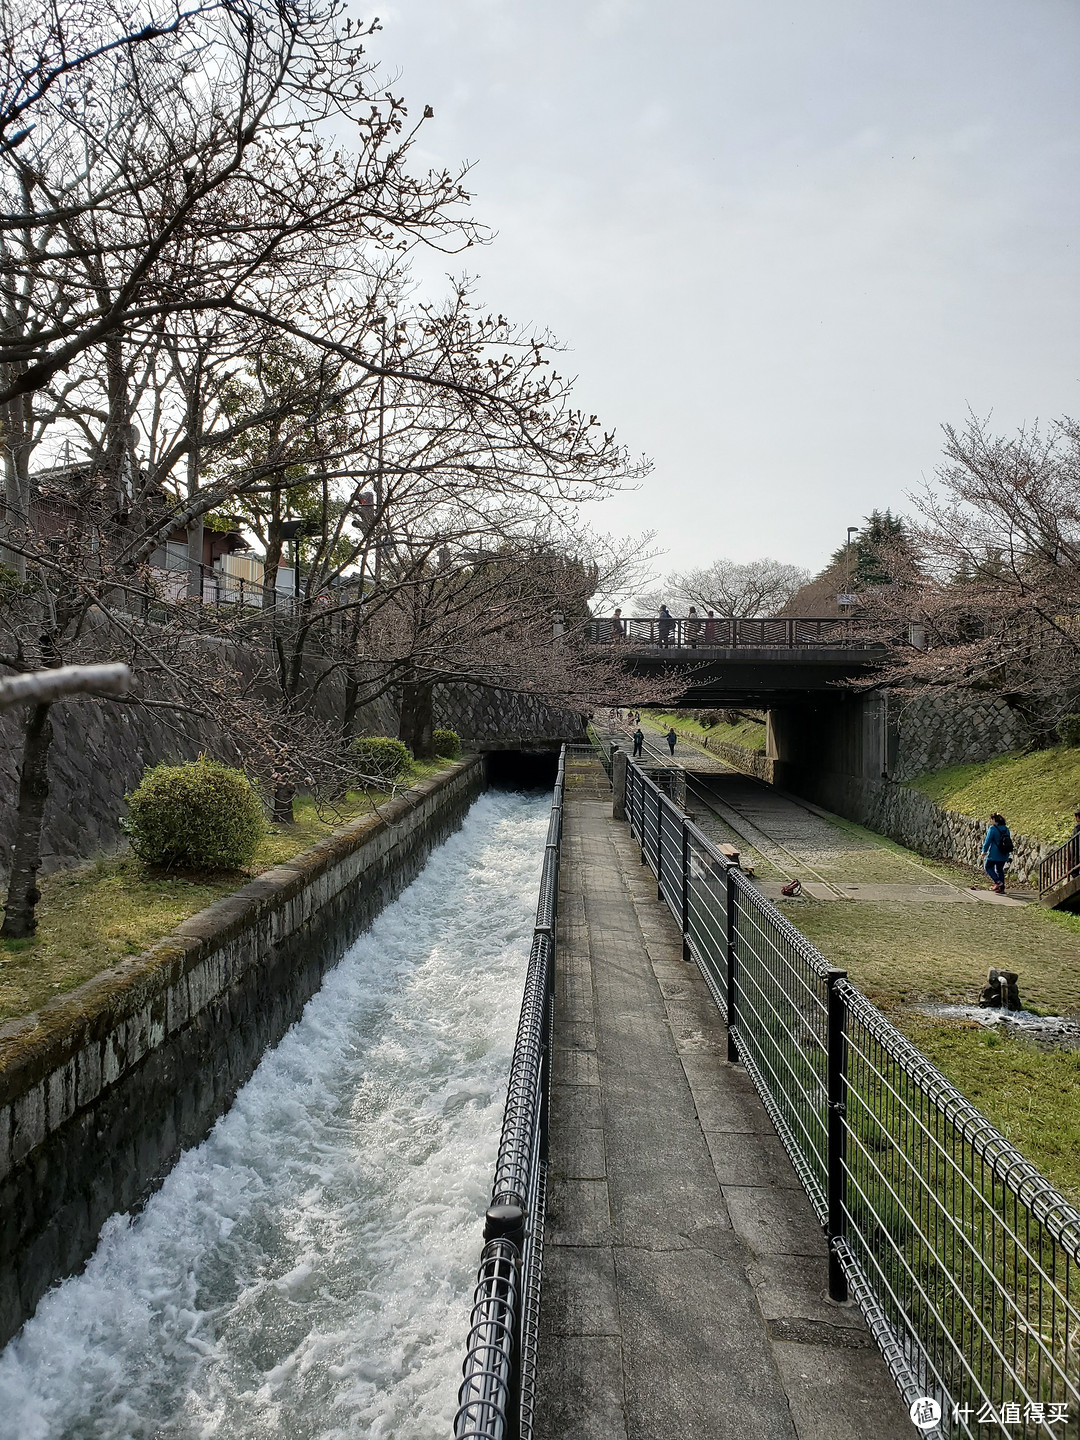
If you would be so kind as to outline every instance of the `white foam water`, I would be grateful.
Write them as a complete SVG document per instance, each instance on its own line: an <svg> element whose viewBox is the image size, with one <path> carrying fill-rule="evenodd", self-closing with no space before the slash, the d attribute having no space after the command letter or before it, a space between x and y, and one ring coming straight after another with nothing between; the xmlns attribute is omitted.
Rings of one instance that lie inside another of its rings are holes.
<svg viewBox="0 0 1080 1440"><path fill-rule="evenodd" d="M54 1288L0 1358L0 1435L20 1440L243 1440L274 1436L297 1440L443 1440L451 1426L480 1241L480 1222L491 1181L536 897L550 798L491 793L475 803L461 830L434 853L419 877L349 950L277 1048L268 1054L204 1144L184 1155L138 1217L112 1217L84 1274Z"/></svg>

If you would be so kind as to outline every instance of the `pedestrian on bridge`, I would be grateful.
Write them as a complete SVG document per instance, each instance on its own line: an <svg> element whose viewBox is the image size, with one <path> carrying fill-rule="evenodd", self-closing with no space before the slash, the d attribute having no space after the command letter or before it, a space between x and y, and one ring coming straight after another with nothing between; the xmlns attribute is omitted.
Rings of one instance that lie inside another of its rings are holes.
<svg viewBox="0 0 1080 1440"><path fill-rule="evenodd" d="M1005 894L1004 877L1004 869L1010 858L1013 848L1012 838L1003 815L995 812L990 815L988 828L982 845L982 853L985 858L984 869L992 882L994 893Z"/></svg>
<svg viewBox="0 0 1080 1440"><path fill-rule="evenodd" d="M696 648L698 644L702 623L695 606L690 606L686 623L686 635L689 648Z"/></svg>
<svg viewBox="0 0 1080 1440"><path fill-rule="evenodd" d="M666 604L661 604L659 608L658 625L659 642L662 647L668 646L671 642L671 636L675 623Z"/></svg>
<svg viewBox="0 0 1080 1440"><path fill-rule="evenodd" d="M677 734L673 728L670 728L665 738L666 738L671 756L674 756L677 740Z"/></svg>
<svg viewBox="0 0 1080 1440"><path fill-rule="evenodd" d="M641 757L644 738L644 734L639 725L633 734L633 757Z"/></svg>

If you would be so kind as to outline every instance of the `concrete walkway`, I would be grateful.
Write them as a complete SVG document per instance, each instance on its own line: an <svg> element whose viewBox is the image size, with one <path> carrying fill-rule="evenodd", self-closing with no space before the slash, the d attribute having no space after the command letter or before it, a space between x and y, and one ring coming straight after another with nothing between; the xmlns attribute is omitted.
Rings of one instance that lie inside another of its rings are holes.
<svg viewBox="0 0 1080 1440"><path fill-rule="evenodd" d="M878 1352L854 1308L834 1306L826 1296L827 1262L822 1232L746 1074L727 1063L724 1028L696 968L682 962L680 937L624 825L611 820L611 793L596 761L576 758L568 767L552 1096L550 1189L541 1325L538 1440L909 1440L915 1434Z"/></svg>

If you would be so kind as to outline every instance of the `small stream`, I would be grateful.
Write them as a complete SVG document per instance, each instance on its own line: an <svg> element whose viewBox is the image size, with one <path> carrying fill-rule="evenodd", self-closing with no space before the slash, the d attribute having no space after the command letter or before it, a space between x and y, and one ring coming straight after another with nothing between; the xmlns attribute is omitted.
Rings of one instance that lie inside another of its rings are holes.
<svg viewBox="0 0 1080 1440"><path fill-rule="evenodd" d="M493 792L476 801L461 829L433 854L419 878L358 938L278 1047L267 1055L203 1145L185 1154L138 1217L113 1216L84 1274L55 1288L0 1357L0 1435L6 1440L249 1440L444 1439L452 1422L485 1207L498 1143L506 1080L531 935L550 797Z"/></svg>

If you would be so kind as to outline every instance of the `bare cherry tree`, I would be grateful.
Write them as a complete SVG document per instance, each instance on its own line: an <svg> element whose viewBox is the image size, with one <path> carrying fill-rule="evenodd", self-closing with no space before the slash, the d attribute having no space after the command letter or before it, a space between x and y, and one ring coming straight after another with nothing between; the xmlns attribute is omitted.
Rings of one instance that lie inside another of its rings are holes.
<svg viewBox="0 0 1080 1440"><path fill-rule="evenodd" d="M638 607L653 614L663 602L676 613L683 613L691 606L714 610L721 616L752 618L775 615L810 578L809 571L768 558L745 562L720 559L706 567L671 573L660 590L638 596Z"/></svg>
<svg viewBox="0 0 1080 1440"><path fill-rule="evenodd" d="M972 417L963 428L945 427L945 458L933 482L912 497L920 522L910 530L910 546L898 548L892 559L894 582L861 593L866 617L894 647L895 662L890 677L898 683L973 690L1005 696L1049 735L1061 715L1080 710L1080 425L1069 419L1023 429L1012 436L994 435L987 423Z"/></svg>

